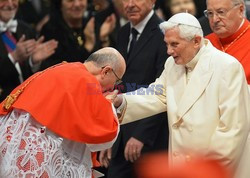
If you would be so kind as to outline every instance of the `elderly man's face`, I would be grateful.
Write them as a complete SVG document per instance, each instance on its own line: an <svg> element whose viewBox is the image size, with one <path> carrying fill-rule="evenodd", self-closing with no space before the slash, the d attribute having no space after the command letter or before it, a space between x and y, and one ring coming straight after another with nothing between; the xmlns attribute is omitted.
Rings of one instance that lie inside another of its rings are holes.
<svg viewBox="0 0 250 178"><path fill-rule="evenodd" d="M195 38L190 41L189 41L186 39L180 37L178 28L173 28L171 29L166 31L165 34L164 41L166 42L167 48L167 53L173 57L177 65L184 65L191 61L197 53L199 49L199 43L196 42Z"/></svg>
<svg viewBox="0 0 250 178"><path fill-rule="evenodd" d="M125 11L125 13L129 21L134 25L136 25L144 19L152 9L154 5L156 0L122 0L123 4L123 7Z"/></svg>
<svg viewBox="0 0 250 178"><path fill-rule="evenodd" d="M102 88L102 92L104 93L108 91L112 91L113 90L115 85L119 85L122 82L121 79L125 72L126 67L124 62L124 64L121 65L121 67L118 67L120 68L116 70L111 67L110 65L104 66L101 69L100 73L101 79L100 77L98 81L100 82Z"/></svg>
<svg viewBox="0 0 250 178"><path fill-rule="evenodd" d="M16 13L18 8L18 4L19 0L0 0L0 20L4 22L8 22L10 19L14 18L14 17Z"/></svg>
<svg viewBox="0 0 250 178"><path fill-rule="evenodd" d="M244 9L244 6L241 4L234 4L233 5L232 0L207 0L207 5L208 17L211 29L216 34L221 38L224 38L229 36L235 33L238 29L242 21Z"/></svg>

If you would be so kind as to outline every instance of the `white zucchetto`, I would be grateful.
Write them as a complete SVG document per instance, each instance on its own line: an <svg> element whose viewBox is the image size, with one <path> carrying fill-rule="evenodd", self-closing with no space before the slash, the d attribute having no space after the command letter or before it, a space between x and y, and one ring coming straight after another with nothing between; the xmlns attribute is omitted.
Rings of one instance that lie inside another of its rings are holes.
<svg viewBox="0 0 250 178"><path fill-rule="evenodd" d="M182 24L191 26L199 28L201 28L201 26L198 20L192 15L188 13L184 12L185 13L178 13L172 16L167 22L175 23L176 24Z"/></svg>

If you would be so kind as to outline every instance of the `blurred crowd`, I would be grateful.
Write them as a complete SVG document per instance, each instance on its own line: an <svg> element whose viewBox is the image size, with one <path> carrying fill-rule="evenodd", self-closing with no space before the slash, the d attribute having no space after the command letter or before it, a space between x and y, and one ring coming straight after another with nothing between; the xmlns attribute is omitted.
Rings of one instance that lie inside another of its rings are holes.
<svg viewBox="0 0 250 178"><path fill-rule="evenodd" d="M0 21L12 23L18 21L18 25L17 31L13 32L14 47L11 51L4 49L7 46L2 41L0 60L2 72L0 82L0 100L3 100L12 89L33 73L39 70L42 70L63 61L79 61L83 62L91 53L103 47L111 46L116 48L117 36L120 27L127 23L127 19L122 4L122 0L32 0L1 0L0 14L3 14L1 18L7 17L4 19L0 19ZM204 17L203 12L206 8L206 4L205 0L157 0L154 8L158 16L165 20L169 19L172 15L183 11L188 12L200 19L201 24L205 35L209 34L211 30L209 26L208 19ZM249 19L250 1L246 0L246 5L247 9L246 13ZM11 9L11 13L4 15L6 13L4 9ZM11 62L1 61L9 57ZM6 79L6 76L11 76L12 80Z"/></svg>

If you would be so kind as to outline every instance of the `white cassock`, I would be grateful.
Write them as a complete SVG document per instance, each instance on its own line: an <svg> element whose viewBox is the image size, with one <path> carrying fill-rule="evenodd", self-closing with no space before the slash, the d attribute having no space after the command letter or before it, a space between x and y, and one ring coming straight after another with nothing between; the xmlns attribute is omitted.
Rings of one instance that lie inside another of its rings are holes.
<svg viewBox="0 0 250 178"><path fill-rule="evenodd" d="M169 131L169 151L170 165L175 165L182 161L189 161L196 154L205 156L207 158L219 160L227 167L233 169L237 167L242 155L243 149L247 143L247 138L249 131L250 115L249 104L250 98L243 68L235 58L214 48L208 40L205 40L205 45L194 58L199 57L199 60L187 85L186 82L186 72L184 66L176 65L173 58L169 57L166 62L164 71L158 79L146 89L142 89L129 93L124 94L127 102L127 107L122 124L129 123L145 117L167 111L168 115Z"/></svg>

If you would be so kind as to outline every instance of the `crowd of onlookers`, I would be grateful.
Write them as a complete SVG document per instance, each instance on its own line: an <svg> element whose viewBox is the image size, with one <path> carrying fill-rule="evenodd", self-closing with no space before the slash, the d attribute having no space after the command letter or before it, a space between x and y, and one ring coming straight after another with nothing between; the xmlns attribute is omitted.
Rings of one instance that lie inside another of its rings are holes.
<svg viewBox="0 0 250 178"><path fill-rule="evenodd" d="M16 47L18 53L13 52L11 56L3 49L1 49L1 59L10 57L13 65L11 70L6 61L0 64L4 71L7 69L12 71L11 73L5 73L1 75L0 84L0 100L3 100L12 89L35 71L42 70L48 67L63 61L79 61L83 62L92 52L103 47L111 46L116 48L118 30L127 22L126 16L122 4L122 0L80 0L76 1L68 0L12 0L10 5L3 4L7 1L1 2L1 6L12 9L12 14L8 19L15 19L19 20L17 32L13 33L17 44ZM154 7L158 16L165 20L169 19L174 14L185 11L190 13L199 19L205 35L212 33L208 23L208 19L204 17L203 11L206 9L206 2L198 0L157 0ZM39 45L50 40L50 45L46 44L36 48L30 44L30 50L28 55L20 53L20 51L24 52L24 45L18 40L27 41L30 39L38 40L39 36L43 38L39 40ZM33 59L34 65L27 59L34 54L33 51L44 50L40 53L45 53L45 45L47 55L41 56L36 55L37 59ZM14 83L4 79L6 75L13 76ZM246 0L246 5L247 9L246 14L249 16L250 1ZM14 61L22 62L22 66L17 67L18 64ZM25 39L22 38L22 30L25 35ZM1 22L5 19L0 19ZM16 70L19 74L17 75Z"/></svg>

